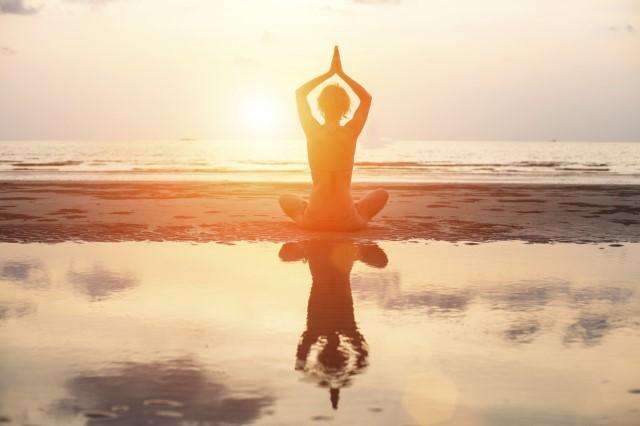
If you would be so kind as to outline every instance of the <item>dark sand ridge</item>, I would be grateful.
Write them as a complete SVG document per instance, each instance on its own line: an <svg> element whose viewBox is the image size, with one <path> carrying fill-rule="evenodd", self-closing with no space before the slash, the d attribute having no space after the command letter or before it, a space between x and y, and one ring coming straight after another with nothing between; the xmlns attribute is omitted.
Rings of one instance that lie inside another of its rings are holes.
<svg viewBox="0 0 640 426"><path fill-rule="evenodd" d="M308 195L309 185L295 183L124 182L42 182L0 181L0 242L118 241L192 241L196 242L287 241L332 235L300 230L282 214L276 201L279 194ZM518 184L353 184L355 198L376 187L383 187L390 192L390 203L366 230L348 234L355 240L402 240L427 239L474 243L487 241L516 240L545 243L550 242L601 243L640 242L640 185L540 185Z"/></svg>

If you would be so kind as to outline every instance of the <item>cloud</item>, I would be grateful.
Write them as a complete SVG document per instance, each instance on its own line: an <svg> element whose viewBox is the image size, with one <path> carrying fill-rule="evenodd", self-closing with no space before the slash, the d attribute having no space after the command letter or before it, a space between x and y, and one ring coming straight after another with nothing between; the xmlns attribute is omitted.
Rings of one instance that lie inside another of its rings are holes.
<svg viewBox="0 0 640 426"><path fill-rule="evenodd" d="M538 320L530 320L512 324L504 333L505 340L520 344L524 344L533 342L541 330L541 326Z"/></svg>
<svg viewBox="0 0 640 426"><path fill-rule="evenodd" d="M32 4L35 2L28 0L0 0L0 14L32 15L37 13L40 11L40 7ZM93 7L100 7L116 0L63 0L68 3L81 4Z"/></svg>
<svg viewBox="0 0 640 426"><path fill-rule="evenodd" d="M38 8L29 5L27 1L23 0L0 0L0 14L8 14L27 15L36 13L38 10Z"/></svg>
<svg viewBox="0 0 640 426"><path fill-rule="evenodd" d="M245 389L241 392L229 386L221 375L207 369L202 365L190 359L176 359L161 362L143 363L121 363L121 368L102 371L89 371L74 377L66 383L69 397L55 402L51 408L61 416L75 416L83 412L87 419L86 426L105 424L132 425L154 424L163 426L198 425L236 425L253 423L264 415L266 410L275 403L275 397L260 389Z"/></svg>
<svg viewBox="0 0 640 426"><path fill-rule="evenodd" d="M0 55L3 56L11 56L17 54L17 52L16 50L6 46L0 46Z"/></svg>
<svg viewBox="0 0 640 426"><path fill-rule="evenodd" d="M116 293L130 288L136 286L138 282L135 278L128 274L108 270L96 264L92 269L81 271L69 271L67 275L67 280L71 283L80 291L87 295L93 301L98 301L107 299Z"/></svg>
<svg viewBox="0 0 640 426"><path fill-rule="evenodd" d="M25 260L23 261L7 261L0 264L0 281L7 281L17 285L23 288L47 288L49 285L49 279L48 272L40 262L35 260Z"/></svg>
<svg viewBox="0 0 640 426"><path fill-rule="evenodd" d="M608 30L612 32L633 33L635 32L635 28L633 25L629 24L623 24L625 25L616 26L618 25L613 25L609 26Z"/></svg>
<svg viewBox="0 0 640 426"><path fill-rule="evenodd" d="M567 328L563 341L566 344L580 342L586 346L594 346L600 344L603 338L614 329L623 326L618 320L607 315L603 314L585 314Z"/></svg>
<svg viewBox="0 0 640 426"><path fill-rule="evenodd" d="M35 312L35 307L33 304L25 302L12 302L6 303L0 302L0 321L7 319L14 318L18 318Z"/></svg>
<svg viewBox="0 0 640 426"><path fill-rule="evenodd" d="M618 329L629 328L637 329L640 324L638 313L633 304L634 291L623 287L592 287L573 289L569 282L555 281L531 281L515 282L507 286L498 286L478 292L465 288L442 290L436 287L419 291L404 291L400 284L400 277L396 272L378 273L358 273L351 279L351 287L358 300L377 303L384 310L412 310L421 311L432 318L447 318L466 315L472 305L480 306L485 310L504 313L503 322L510 323L506 329L500 329L498 333L506 342L520 344L530 343L545 333L551 333L560 337L564 345L574 345L595 346L601 344L605 337ZM546 306L564 306L576 316L573 322L561 330L553 328L553 322L546 321Z"/></svg>

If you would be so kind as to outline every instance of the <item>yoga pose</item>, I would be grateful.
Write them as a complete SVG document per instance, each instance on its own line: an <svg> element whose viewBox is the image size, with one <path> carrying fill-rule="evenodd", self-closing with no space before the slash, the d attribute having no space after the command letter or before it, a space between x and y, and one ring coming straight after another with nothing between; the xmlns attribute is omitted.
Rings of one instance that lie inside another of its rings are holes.
<svg viewBox="0 0 640 426"><path fill-rule="evenodd" d="M354 376L364 372L368 364L369 349L365 339L356 324L350 278L352 267L356 261L360 261L371 267L384 268L388 265L388 258L382 249L375 244L356 243L349 240L326 240L320 239L285 243L281 248L279 254L280 259L285 262L303 261L308 264L312 279L312 283L307 308L306 330L301 335L297 348L295 369L322 387L329 388L330 400L333 408L337 410L341 388L351 385Z"/></svg>
<svg viewBox="0 0 640 426"><path fill-rule="evenodd" d="M339 52L336 45L330 70L299 87L296 93L299 118L307 139L308 160L311 170L313 185L310 198L308 202L298 197L289 195L282 196L279 201L283 211L299 225L307 229L348 231L364 228L369 220L375 216L387 203L388 193L380 188L354 203L351 194L351 180L357 139L367 119L372 99L368 92L358 83L345 74L342 68ZM335 74L347 83L359 98L360 103L351 120L342 126L340 122L349 110L351 100L345 89L336 84L327 85L318 97L318 107L324 118L324 124L318 123L313 116L307 99L310 92Z"/></svg>

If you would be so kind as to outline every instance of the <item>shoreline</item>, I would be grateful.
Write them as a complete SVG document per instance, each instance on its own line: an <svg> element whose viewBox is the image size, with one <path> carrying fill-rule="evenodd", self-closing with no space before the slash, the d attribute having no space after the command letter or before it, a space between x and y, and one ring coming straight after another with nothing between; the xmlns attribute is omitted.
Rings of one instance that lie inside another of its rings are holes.
<svg viewBox="0 0 640 426"><path fill-rule="evenodd" d="M512 185L537 187L544 186L582 187L586 186L607 187L629 187L640 186L640 179L635 178L633 182L628 181L614 182L598 181L558 182L557 179L547 180L538 178L536 182L531 182L524 180L495 180L489 179L482 181L475 178L467 180L461 179L424 180L420 181L404 180L382 180L378 181L372 180L352 180L352 187L363 186L430 186L453 185L457 186L498 185ZM41 179L25 178L9 178L5 179L0 176L0 183L33 183L54 184L58 183L69 184L155 184L238 184L242 185L249 184L280 185L311 185L310 175L303 179L281 180L259 180L255 179L239 180L184 178L162 179L148 179L130 178L118 179L114 178L106 179L101 178L97 179L79 179L72 177L68 179L60 178L56 179L46 178ZM290 172L271 172L272 173L285 174ZM236 172L228 172L232 174Z"/></svg>
<svg viewBox="0 0 640 426"><path fill-rule="evenodd" d="M356 200L368 190L379 187L389 190L390 202L365 230L348 233L315 232L298 229L280 210L276 199L283 194L308 195L310 183L292 182L120 181L38 181L0 180L0 242L40 242L51 243L67 241L177 241L204 242L267 241L279 242L312 238L346 237L356 240L390 240L403 241L423 239L473 243L513 240L535 243L569 242L574 243L605 243L640 242L640 185L619 184L503 183L353 183L352 188Z"/></svg>

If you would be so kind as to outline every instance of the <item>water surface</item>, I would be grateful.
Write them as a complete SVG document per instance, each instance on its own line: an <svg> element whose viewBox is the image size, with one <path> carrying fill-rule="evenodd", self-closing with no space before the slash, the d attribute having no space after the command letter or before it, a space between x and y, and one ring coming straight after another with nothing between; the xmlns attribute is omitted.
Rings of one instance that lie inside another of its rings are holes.
<svg viewBox="0 0 640 426"><path fill-rule="evenodd" d="M286 243L196 244L178 243L0 244L0 416L16 425L211 425L256 424L275 425L320 423L378 425L636 425L640 419L640 371L637 360L640 343L639 245L528 244L504 242L475 245L415 242L354 243L348 240L311 240Z"/></svg>
<svg viewBox="0 0 640 426"><path fill-rule="evenodd" d="M0 180L18 179L25 180L172 180L300 182L310 180L305 142L300 140L278 140L214 141L200 140L132 141L0 141ZM640 184L640 143L574 142L412 141L362 142L358 146L353 181L368 182L481 182L526 183L616 184Z"/></svg>

